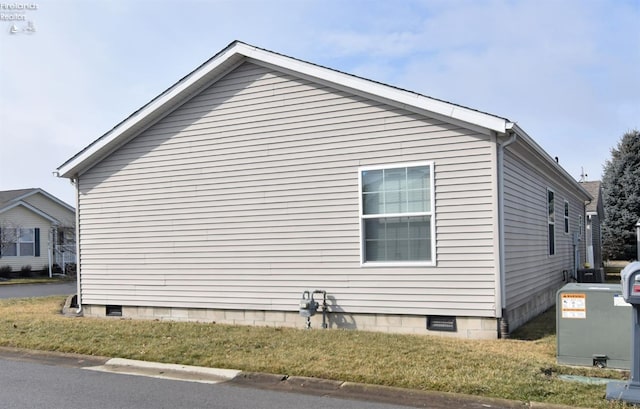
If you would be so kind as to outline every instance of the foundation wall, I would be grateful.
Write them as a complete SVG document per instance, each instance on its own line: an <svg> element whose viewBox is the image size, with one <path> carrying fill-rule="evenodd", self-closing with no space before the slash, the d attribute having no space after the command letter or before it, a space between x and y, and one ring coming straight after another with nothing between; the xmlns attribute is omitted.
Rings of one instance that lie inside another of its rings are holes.
<svg viewBox="0 0 640 409"><path fill-rule="evenodd" d="M106 316L106 305L83 305L84 316L95 317L203 322L234 325L245 325L302 328L306 328L306 319L297 312L285 311L229 310L129 306L121 306L122 315L116 317ZM469 339L496 339L498 335L498 325L496 318L456 317L456 331L436 331L427 329L427 316L377 314L360 314L334 313L328 312L326 319L327 327L334 329L348 329L391 333L420 334ZM323 317L320 311L311 318L311 328L316 329L322 328Z"/></svg>
<svg viewBox="0 0 640 409"><path fill-rule="evenodd" d="M555 305L557 289L553 288L549 288L535 294L535 296L529 298L527 302L509 311L507 315L509 324L510 332L521 326L550 308Z"/></svg>

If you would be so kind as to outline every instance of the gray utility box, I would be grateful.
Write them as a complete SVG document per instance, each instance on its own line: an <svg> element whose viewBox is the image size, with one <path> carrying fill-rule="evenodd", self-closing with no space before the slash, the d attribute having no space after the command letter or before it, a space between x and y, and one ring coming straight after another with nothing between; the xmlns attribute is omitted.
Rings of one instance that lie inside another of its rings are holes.
<svg viewBox="0 0 640 409"><path fill-rule="evenodd" d="M631 335L631 321L632 309L631 305L625 302L622 296L622 284L600 284L570 283L561 288L557 293L556 312L557 346L557 359L559 364L607 367L621 369L630 369Z"/></svg>

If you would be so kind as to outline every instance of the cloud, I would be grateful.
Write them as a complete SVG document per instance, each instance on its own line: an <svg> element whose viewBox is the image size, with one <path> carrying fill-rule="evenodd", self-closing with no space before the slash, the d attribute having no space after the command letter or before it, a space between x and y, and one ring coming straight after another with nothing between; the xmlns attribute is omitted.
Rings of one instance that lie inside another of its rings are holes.
<svg viewBox="0 0 640 409"><path fill-rule="evenodd" d="M436 2L426 1L413 6L421 19L407 26L395 15L377 15L378 20L366 26L338 31L327 37L329 44L357 61L353 68L360 75L377 79L431 96L510 118L518 122L553 156L560 156L571 173L577 177L582 165L589 167L593 177L598 178L609 150L627 128L640 126L640 77L637 72L640 61L640 32L632 29L640 19L639 2L555 1L502 1ZM398 22L386 32L375 31L389 19Z"/></svg>
<svg viewBox="0 0 640 409"><path fill-rule="evenodd" d="M40 186L72 202L73 198L68 182L52 179L50 171L236 39L284 54L499 115L519 122L552 156L558 156L575 177L583 164L595 179L610 150L626 130L640 126L639 34L640 6L637 0L495 1L418 0L397 2L356 0L199 1L42 1L32 15L38 31L30 36L12 36L0 31L0 137L2 144L0 167L0 189ZM24 159L35 146L39 150L27 167Z"/></svg>

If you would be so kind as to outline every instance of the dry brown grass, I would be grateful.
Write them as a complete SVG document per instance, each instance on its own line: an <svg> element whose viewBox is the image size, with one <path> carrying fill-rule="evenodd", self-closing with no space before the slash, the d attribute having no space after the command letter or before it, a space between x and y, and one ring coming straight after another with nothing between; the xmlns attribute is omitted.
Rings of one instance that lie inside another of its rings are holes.
<svg viewBox="0 0 640 409"><path fill-rule="evenodd" d="M5 346L96 355L294 375L395 386L415 389L454 392L527 401L539 401L598 408L624 407L604 401L604 387L560 381L556 376L560 373L603 376L621 378L620 372L584 368L580 369L557 366L555 362L555 336L540 326L539 335L529 334L530 342L516 339L489 341L455 340L436 337L388 334L359 331L327 330L306 330L222 325L218 324L114 319L64 318L59 314L63 299L59 297L0 301L0 345Z"/></svg>

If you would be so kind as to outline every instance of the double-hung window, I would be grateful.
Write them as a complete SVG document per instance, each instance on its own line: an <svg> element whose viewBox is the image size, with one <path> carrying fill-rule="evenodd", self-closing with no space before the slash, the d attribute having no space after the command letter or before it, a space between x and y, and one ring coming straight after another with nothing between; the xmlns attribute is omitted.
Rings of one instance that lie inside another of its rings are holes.
<svg viewBox="0 0 640 409"><path fill-rule="evenodd" d="M433 162L420 162L407 164L370 167L359 168L360 185L361 259L363 265L435 265L433 170Z"/></svg>
<svg viewBox="0 0 640 409"><path fill-rule="evenodd" d="M30 228L5 228L3 235L4 239L6 242L2 252L2 256L34 256L36 252L36 229Z"/></svg>

